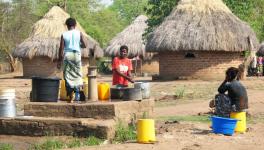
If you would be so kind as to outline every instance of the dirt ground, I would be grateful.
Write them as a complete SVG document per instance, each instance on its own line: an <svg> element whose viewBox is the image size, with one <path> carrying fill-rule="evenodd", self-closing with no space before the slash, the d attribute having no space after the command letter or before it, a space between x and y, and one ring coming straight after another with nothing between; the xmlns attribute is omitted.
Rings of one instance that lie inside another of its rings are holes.
<svg viewBox="0 0 264 150"><path fill-rule="evenodd" d="M241 82L247 87L249 99L249 107L248 112L252 121L247 124L249 130L244 134L239 134L237 133L232 136L219 135L212 133L208 123L196 122L170 122L166 124L162 121L156 121L157 137L158 142L154 144L138 144L133 142L122 144L109 144L91 147L74 148L77 150L91 149L112 150L127 150L154 149L161 150L165 149L182 150L207 150L211 149L218 150L223 149L242 150L246 150L250 149L255 150L264 150L264 91L264 77L251 77ZM159 82L157 81L151 81L151 77L145 77L143 78L136 78L137 81L145 81L150 82L152 95L156 101L156 105L154 111L155 119L172 116L196 116L199 114L205 114L209 112L208 103L214 96L217 92L217 87L222 81L183 80ZM15 88L16 90L17 105L19 114L23 114L23 104L29 100L29 93L31 89L31 79L19 79L20 73L0 75L0 79L1 83L0 88ZM0 135L0 143L9 143L14 145L16 149L26 149L29 145L43 140L43 137L28 137L14 136ZM108 77L102 76L97 80L100 82L110 82L112 78Z"/></svg>

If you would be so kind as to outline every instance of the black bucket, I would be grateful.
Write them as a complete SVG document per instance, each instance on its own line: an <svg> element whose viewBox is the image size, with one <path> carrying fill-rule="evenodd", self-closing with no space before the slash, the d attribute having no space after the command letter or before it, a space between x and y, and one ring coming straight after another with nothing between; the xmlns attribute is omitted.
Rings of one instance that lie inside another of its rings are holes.
<svg viewBox="0 0 264 150"><path fill-rule="evenodd" d="M34 102L57 102L58 100L59 84L60 79L58 78L50 78L36 77L32 77L32 96L31 101Z"/></svg>
<svg viewBox="0 0 264 150"><path fill-rule="evenodd" d="M112 88L110 89L111 99L122 99L124 94L124 89L122 88Z"/></svg>
<svg viewBox="0 0 264 150"><path fill-rule="evenodd" d="M140 88L126 88L125 90L124 88L123 99L124 101L137 100L142 100L142 93Z"/></svg>

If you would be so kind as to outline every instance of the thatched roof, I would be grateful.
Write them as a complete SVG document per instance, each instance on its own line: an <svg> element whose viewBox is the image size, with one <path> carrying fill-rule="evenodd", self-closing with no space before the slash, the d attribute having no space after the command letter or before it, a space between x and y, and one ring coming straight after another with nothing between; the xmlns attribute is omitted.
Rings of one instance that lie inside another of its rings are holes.
<svg viewBox="0 0 264 150"><path fill-rule="evenodd" d="M51 58L52 60L58 58L59 46L60 42L60 38L63 32L67 31L67 28L65 24L66 19L70 17L70 15L68 14L58 6L55 6L51 8L49 12L45 14L43 18L34 24L32 31L29 37L23 42L17 46L13 52L14 57L24 58L28 58L31 59L36 56L47 56ZM95 54L95 57L99 57L103 56L103 51L95 40L85 33L84 29L81 27L79 23L78 22L76 28L82 32L84 36L84 39L87 44L87 48L83 49L82 50L82 57L88 58L90 54L90 50L91 51Z"/></svg>
<svg viewBox="0 0 264 150"><path fill-rule="evenodd" d="M257 50L257 55L262 56L264 56L264 43L263 41L260 45L260 47L258 51Z"/></svg>
<svg viewBox="0 0 264 150"><path fill-rule="evenodd" d="M228 7L220 0L181 0L176 7L172 12L164 21L160 26L156 28L154 32L149 35L148 38L146 48L147 51L161 52L162 51L187 51L191 50L204 51L238 51L251 50L250 43L251 42L254 48L258 47L258 41L254 32L247 23L242 21L232 13Z"/></svg>
<svg viewBox="0 0 264 150"><path fill-rule="evenodd" d="M145 57L145 45L142 38L142 35L147 27L146 20L148 19L146 16L142 15L140 15L133 21L131 25L130 25L126 28L110 41L108 45L104 51L107 56L115 56L119 55L119 49L121 45L127 45L129 50L128 52L128 56L131 57L140 56Z"/></svg>

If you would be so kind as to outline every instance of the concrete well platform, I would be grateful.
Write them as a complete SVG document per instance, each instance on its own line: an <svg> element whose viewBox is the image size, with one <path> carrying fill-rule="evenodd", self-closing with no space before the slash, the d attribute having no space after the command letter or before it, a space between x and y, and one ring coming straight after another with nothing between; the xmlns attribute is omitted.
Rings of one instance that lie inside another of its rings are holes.
<svg viewBox="0 0 264 150"><path fill-rule="evenodd" d="M122 121L124 123L129 123L136 119L142 118L143 114L147 114L150 118L153 114L154 104L154 99L146 99L148 100L136 101L122 101L100 102L72 103L61 102L55 103L32 102L25 104L24 109L24 116L19 116L12 118L0 118L0 134L15 135L41 136L52 135L69 135L84 136L84 137L93 135L99 138L108 139L114 138L115 134L115 128L118 121Z"/></svg>
<svg viewBox="0 0 264 150"><path fill-rule="evenodd" d="M83 118L106 119L113 119L117 120L117 119L121 120L125 122L129 122L132 117L140 118L146 112L149 116L153 116L154 100L152 99L145 99L147 100L135 101L122 101L100 102L93 102L79 103L81 104L75 103L69 103L63 102L53 103L33 102L27 103L24 107L24 115L27 116L52 117L66 117Z"/></svg>
<svg viewBox="0 0 264 150"><path fill-rule="evenodd" d="M0 118L0 134L11 135L16 135L39 136L58 136L62 135L77 136L90 136L92 135L104 139L113 139L115 132L115 126L116 122L112 119L104 120L99 120L88 118L72 118L46 117L42 117L22 116L24 117L6 118Z"/></svg>

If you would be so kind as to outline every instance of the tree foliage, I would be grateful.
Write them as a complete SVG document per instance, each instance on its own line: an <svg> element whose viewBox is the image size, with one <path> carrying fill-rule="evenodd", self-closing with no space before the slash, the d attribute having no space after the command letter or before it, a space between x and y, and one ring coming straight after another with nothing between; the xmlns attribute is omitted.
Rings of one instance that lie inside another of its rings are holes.
<svg viewBox="0 0 264 150"><path fill-rule="evenodd" d="M144 10L144 9L147 5L147 0L114 0L113 4L114 5L110 6L110 9L118 13L122 20L127 24L131 23L135 18L136 17L140 15L145 13Z"/></svg>
<svg viewBox="0 0 264 150"><path fill-rule="evenodd" d="M241 19L249 23L256 33L258 38L261 40L264 40L264 0L223 0L226 5L231 9L231 11ZM149 26L146 32L146 34L152 32L154 28L161 24L164 19L164 18L168 16L179 1L180 0L148 0L148 5L146 9L146 12L149 16L148 24Z"/></svg>
<svg viewBox="0 0 264 150"><path fill-rule="evenodd" d="M153 31L155 27L156 27L161 24L166 17L170 14L173 9L177 4L180 1L178 0L149 0L148 3L147 7L145 7L145 10L147 14L148 16L149 14L149 18L147 22L148 26L146 33L147 34Z"/></svg>

